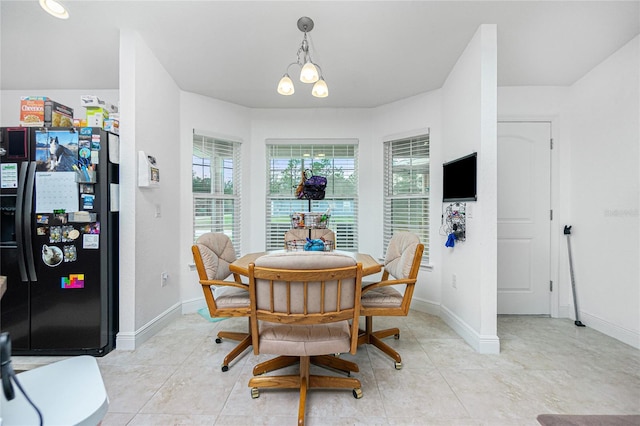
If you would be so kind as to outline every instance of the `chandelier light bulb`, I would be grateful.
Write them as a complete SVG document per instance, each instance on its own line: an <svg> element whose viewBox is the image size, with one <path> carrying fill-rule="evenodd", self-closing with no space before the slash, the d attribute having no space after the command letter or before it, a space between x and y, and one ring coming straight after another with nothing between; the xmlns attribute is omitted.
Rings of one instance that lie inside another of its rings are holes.
<svg viewBox="0 0 640 426"><path fill-rule="evenodd" d="M39 0L40 6L47 12L55 17L62 19L69 19L69 14L67 10L64 5L60 2L56 0Z"/></svg>
<svg viewBox="0 0 640 426"><path fill-rule="evenodd" d="M285 74L281 79L278 85L278 86L277 90L279 94L287 96L290 95L294 94L295 90L293 83L288 74Z"/></svg>
<svg viewBox="0 0 640 426"><path fill-rule="evenodd" d="M324 79L320 78L314 85L312 90L312 94L314 97L323 98L328 96L328 87Z"/></svg>
<svg viewBox="0 0 640 426"><path fill-rule="evenodd" d="M300 81L304 83L314 83L318 81L319 77L318 71L315 65L311 62L306 62L301 71L300 76Z"/></svg>

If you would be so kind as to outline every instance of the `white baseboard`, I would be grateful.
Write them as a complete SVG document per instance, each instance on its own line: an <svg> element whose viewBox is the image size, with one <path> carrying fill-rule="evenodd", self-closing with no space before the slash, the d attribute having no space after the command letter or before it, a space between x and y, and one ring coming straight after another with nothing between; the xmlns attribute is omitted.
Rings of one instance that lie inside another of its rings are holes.
<svg viewBox="0 0 640 426"><path fill-rule="evenodd" d="M580 311L580 320L584 325L622 342L635 348L640 350L640 332L627 329L584 311ZM559 307L558 318L568 318L575 321L575 311L573 305L563 305Z"/></svg>
<svg viewBox="0 0 640 426"><path fill-rule="evenodd" d="M195 313L200 309L206 306L206 303L203 297L196 298L182 302L182 315L188 314Z"/></svg>
<svg viewBox="0 0 640 426"><path fill-rule="evenodd" d="M442 306L440 308L440 318L448 325L470 345L473 349L482 354L500 354L500 341L498 335L479 335L474 329L448 309Z"/></svg>
<svg viewBox="0 0 640 426"><path fill-rule="evenodd" d="M440 311L440 305L434 302L420 299L413 296L411 303L411 309L416 311L425 313L437 316L440 316L441 312Z"/></svg>
<svg viewBox="0 0 640 426"><path fill-rule="evenodd" d="M148 339L156 334L169 324L177 319L182 315L181 311L182 303L177 303L162 313L134 332L119 332L116 337L116 346L117 350L133 351Z"/></svg>
<svg viewBox="0 0 640 426"><path fill-rule="evenodd" d="M611 323L610 322L584 311L580 311L580 320L584 325L622 342L637 349L640 349L640 334L636 331L630 330ZM574 319L575 315L571 315L570 318Z"/></svg>

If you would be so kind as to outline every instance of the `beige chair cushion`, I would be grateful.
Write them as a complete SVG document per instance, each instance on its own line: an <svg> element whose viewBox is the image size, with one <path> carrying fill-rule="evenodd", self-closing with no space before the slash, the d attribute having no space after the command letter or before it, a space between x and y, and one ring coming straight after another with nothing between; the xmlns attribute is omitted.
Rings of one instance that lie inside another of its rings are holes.
<svg viewBox="0 0 640 426"><path fill-rule="evenodd" d="M284 237L285 242L288 241L298 240L305 241L306 239L309 235L309 233L307 229L291 229L287 231L286 230Z"/></svg>
<svg viewBox="0 0 640 426"><path fill-rule="evenodd" d="M231 274L229 268L230 263L236 260L236 255L230 238L224 234L218 233L207 233L202 235L197 239L196 244L199 248L208 279L213 280L223 280Z"/></svg>
<svg viewBox="0 0 640 426"><path fill-rule="evenodd" d="M295 356L311 356L338 353L346 353L350 351L350 329L347 320L334 323L313 325L284 325L260 321L260 353Z"/></svg>
<svg viewBox="0 0 640 426"><path fill-rule="evenodd" d="M250 304L248 286L246 290L234 287L230 287L222 286L218 287L210 286L210 288L213 293L217 308L247 308Z"/></svg>
<svg viewBox="0 0 640 426"><path fill-rule="evenodd" d="M396 232L390 240L385 258L385 269L389 274L398 279L407 278L410 273L417 246L420 242L418 237L414 234L409 232Z"/></svg>
<svg viewBox="0 0 640 426"><path fill-rule="evenodd" d="M363 308L375 308L379 307L383 308L396 307L400 307L403 299L402 293L390 286L374 289L363 294L362 293L361 302Z"/></svg>
<svg viewBox="0 0 640 426"><path fill-rule="evenodd" d="M313 229L311 233L311 238L314 239L322 239L326 241L331 241L335 242L335 232L329 229Z"/></svg>

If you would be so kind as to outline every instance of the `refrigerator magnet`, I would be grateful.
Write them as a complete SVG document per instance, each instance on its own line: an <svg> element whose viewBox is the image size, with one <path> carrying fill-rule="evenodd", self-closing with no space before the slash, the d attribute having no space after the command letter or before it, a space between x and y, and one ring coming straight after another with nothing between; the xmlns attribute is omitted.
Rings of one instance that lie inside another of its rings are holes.
<svg viewBox="0 0 640 426"><path fill-rule="evenodd" d="M94 206L95 195L87 194L81 194L82 201L82 205L84 210L91 210L95 207Z"/></svg>
<svg viewBox="0 0 640 426"><path fill-rule="evenodd" d="M99 234L83 234L83 249L99 249Z"/></svg>
<svg viewBox="0 0 640 426"><path fill-rule="evenodd" d="M89 148L85 147L79 149L79 157L82 159L89 159L91 156L91 151Z"/></svg>
<svg viewBox="0 0 640 426"><path fill-rule="evenodd" d="M61 249L57 246L53 246L43 245L42 248L42 259L44 263L48 266L53 267L58 266L63 260L63 253Z"/></svg>
<svg viewBox="0 0 640 426"><path fill-rule="evenodd" d="M73 245L64 245L63 248L64 258L64 262L75 262L77 259L77 250L75 246Z"/></svg>
<svg viewBox="0 0 640 426"><path fill-rule="evenodd" d="M80 288L84 288L84 274L70 274L69 277L61 277L61 288L65 289Z"/></svg>

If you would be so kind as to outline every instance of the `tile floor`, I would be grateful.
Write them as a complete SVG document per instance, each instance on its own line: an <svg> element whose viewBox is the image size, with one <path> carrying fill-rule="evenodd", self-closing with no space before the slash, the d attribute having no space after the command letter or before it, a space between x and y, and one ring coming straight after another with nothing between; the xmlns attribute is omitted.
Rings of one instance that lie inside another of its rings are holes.
<svg viewBox="0 0 640 426"><path fill-rule="evenodd" d="M575 327L571 320L534 317L508 316L498 318L498 329L502 349L500 355L482 355L475 352L438 317L413 311L406 318L375 318L376 327L400 325L402 338L385 340L398 349L403 357L403 370L394 370L392 361L375 348L361 346L355 356L342 355L359 363L360 372L353 375L362 381L363 399L356 400L349 391L313 390L308 395L306 425L537 425L536 416L542 413L585 414L640 414L640 351L591 329ZM247 325L246 319L231 319L211 323L196 313L182 317L132 352L116 350L98 360L110 401L109 411L102 425L296 425L298 395L295 390L262 390L259 399L252 400L247 384L254 364L267 356L254 356L251 350L234 362L228 372L220 372L221 361L234 343L215 344L217 329L244 331ZM27 369L52 361L52 357L14 357L14 368Z"/></svg>

